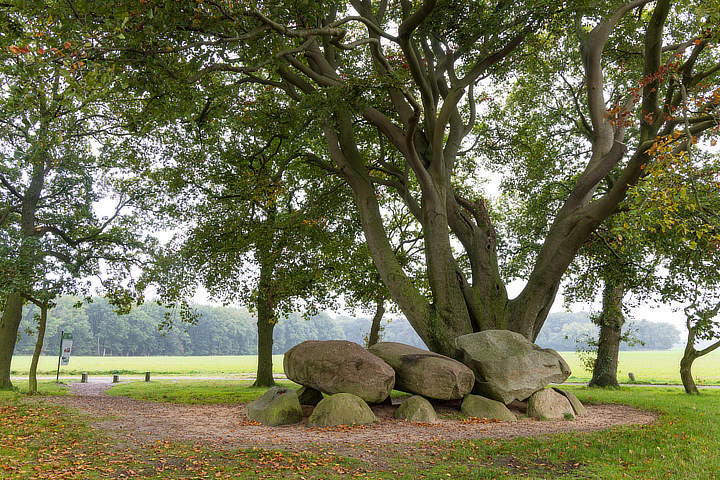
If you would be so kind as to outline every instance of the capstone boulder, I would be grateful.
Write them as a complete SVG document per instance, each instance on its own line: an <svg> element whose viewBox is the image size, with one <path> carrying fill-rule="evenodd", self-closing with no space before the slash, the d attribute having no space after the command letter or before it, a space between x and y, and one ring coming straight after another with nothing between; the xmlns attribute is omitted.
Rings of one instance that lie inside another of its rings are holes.
<svg viewBox="0 0 720 480"><path fill-rule="evenodd" d="M568 365L558 353L551 349L543 349L529 341L520 334L507 330L488 330L457 337L455 341L464 364L470 367L475 375L475 393L509 404L514 400L524 400L550 383L562 383L571 373Z"/></svg>
<svg viewBox="0 0 720 480"><path fill-rule="evenodd" d="M395 389L429 398L443 400L461 399L472 390L475 378L472 370L460 362L448 357L412 346L394 342L381 342L371 346L368 350L389 364L395 370Z"/></svg>
<svg viewBox="0 0 720 480"><path fill-rule="evenodd" d="M326 341L305 341L292 348L285 354L283 364L287 378L297 383L331 395L338 393L349 393L358 396L368 403L380 403L388 397L395 384L395 372L388 364L356 343L342 340L330 340Z"/></svg>

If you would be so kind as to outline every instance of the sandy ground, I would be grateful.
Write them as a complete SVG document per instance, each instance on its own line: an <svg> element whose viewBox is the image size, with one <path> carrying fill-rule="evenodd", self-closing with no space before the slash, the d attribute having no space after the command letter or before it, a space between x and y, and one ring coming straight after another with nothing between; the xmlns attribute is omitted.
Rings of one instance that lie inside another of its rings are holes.
<svg viewBox="0 0 720 480"><path fill-rule="evenodd" d="M73 395L45 397L45 401L74 408L99 419L93 426L106 432L141 444L158 441L184 441L221 448L261 447L288 450L330 450L339 453L349 450L364 451L366 456L376 458L381 451L389 452L393 445L400 444L486 438L507 438L537 436L563 432L589 432L621 425L649 424L657 420L657 414L622 405L588 405L588 415L572 421L540 421L524 418L512 423L479 421L464 422L456 417L447 417L435 424L421 424L395 420L392 416L398 404L372 406L379 421L376 425L311 429L304 424L311 407L306 407L306 416L300 424L281 427L267 427L248 420L245 405L184 405L136 400L131 398L105 395L106 390L112 386L107 383L75 384L70 386ZM435 405L439 415L457 413L458 402Z"/></svg>

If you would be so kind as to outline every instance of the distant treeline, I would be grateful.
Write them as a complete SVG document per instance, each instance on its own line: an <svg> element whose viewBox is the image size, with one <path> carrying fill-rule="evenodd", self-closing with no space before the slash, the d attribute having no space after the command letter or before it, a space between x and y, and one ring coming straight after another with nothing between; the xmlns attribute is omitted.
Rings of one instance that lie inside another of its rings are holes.
<svg viewBox="0 0 720 480"><path fill-rule="evenodd" d="M589 339L598 339L599 327L591 322L589 313L583 312L576 312L574 313L552 313L548 317L536 340L537 345L547 348L552 348L559 351L569 351L587 348ZM645 320L632 320L623 329L629 340L620 343L620 350L663 350L670 349L681 341L681 332L674 325L664 322L652 322Z"/></svg>
<svg viewBox="0 0 720 480"><path fill-rule="evenodd" d="M118 315L103 297L76 308L79 298L63 297L49 313L43 354L57 355L59 332L63 330L74 334L73 355L124 356L163 355L252 355L257 353L257 337L255 320L247 310L196 305L197 324L176 323L171 329L159 330L159 326L165 317L165 309L152 301L134 309L128 315ZM342 316L332 317L327 313L322 313L306 320L296 313L279 321L274 332L274 353L283 353L296 344L309 339L344 339L363 344L370 328L371 319ZM595 334L597 327L591 323L586 313L560 314L550 315L537 340L539 345L560 350L575 350L578 339L582 344L585 334ZM659 349L671 348L679 339L679 331L670 324L638 322L638 336L645 342L645 346L637 345L632 348ZM400 342L425 347L405 318L396 318L384 324L383 340ZM15 354L31 354L35 344L36 307L29 305L25 309L21 326L21 337L16 346Z"/></svg>

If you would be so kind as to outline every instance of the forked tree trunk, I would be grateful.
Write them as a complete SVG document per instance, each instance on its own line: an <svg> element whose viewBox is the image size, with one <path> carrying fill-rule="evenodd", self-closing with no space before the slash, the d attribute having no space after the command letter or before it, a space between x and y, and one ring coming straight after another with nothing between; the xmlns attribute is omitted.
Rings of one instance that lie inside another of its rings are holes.
<svg viewBox="0 0 720 480"><path fill-rule="evenodd" d="M382 319L385 311L384 304L384 298L381 297L376 300L376 311L372 321L371 327L368 338L367 346L369 347L379 342L379 336Z"/></svg>
<svg viewBox="0 0 720 480"><path fill-rule="evenodd" d="M10 379L10 373L11 363L17 337L18 330L22 316L22 309L24 302L22 296L16 293L9 293L6 299L2 316L0 320L0 390L11 390L13 386Z"/></svg>
<svg viewBox="0 0 720 480"><path fill-rule="evenodd" d="M38 390L37 383L37 367L42 349L43 346L47 320L47 312L48 308L47 304L40 305L40 315L37 336L35 348L33 354L29 372L29 394L36 394Z"/></svg>
<svg viewBox="0 0 720 480"><path fill-rule="evenodd" d="M622 337L622 328L625 322L622 310L624 291L624 286L621 282L615 286L612 282L606 281L603 297L603 309L599 321L600 331L597 354L593 369L593 375L589 385L600 387L619 387L617 373L620 341Z"/></svg>

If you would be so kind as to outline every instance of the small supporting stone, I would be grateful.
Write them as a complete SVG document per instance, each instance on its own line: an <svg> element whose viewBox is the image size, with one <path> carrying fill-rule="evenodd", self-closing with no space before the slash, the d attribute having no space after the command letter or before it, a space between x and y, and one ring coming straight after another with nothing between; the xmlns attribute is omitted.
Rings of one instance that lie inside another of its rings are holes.
<svg viewBox="0 0 720 480"><path fill-rule="evenodd" d="M150 372L146 372L145 375L145 382L149 382L150 380Z"/></svg>
<svg viewBox="0 0 720 480"><path fill-rule="evenodd" d="M629 372L628 375L631 382L635 382L636 380L634 374L631 372Z"/></svg>
<svg viewBox="0 0 720 480"><path fill-rule="evenodd" d="M81 375L81 383L88 383L88 373L84 372Z"/></svg>
<svg viewBox="0 0 720 480"><path fill-rule="evenodd" d="M119 375L113 375L113 378L112 383L118 383L119 381Z"/></svg>

